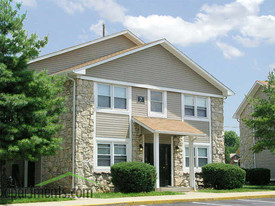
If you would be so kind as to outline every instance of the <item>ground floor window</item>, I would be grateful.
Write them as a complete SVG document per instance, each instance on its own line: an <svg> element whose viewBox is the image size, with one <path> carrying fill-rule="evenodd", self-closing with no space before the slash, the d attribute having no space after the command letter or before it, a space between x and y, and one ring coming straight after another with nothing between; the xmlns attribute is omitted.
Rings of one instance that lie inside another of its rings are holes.
<svg viewBox="0 0 275 206"><path fill-rule="evenodd" d="M99 168L109 168L114 164L121 162L126 162L127 160L127 143L117 142L115 140L110 142L102 141L98 140L100 141L97 141L97 153L96 157L97 165L95 165Z"/></svg>
<svg viewBox="0 0 275 206"><path fill-rule="evenodd" d="M194 145L194 164L195 168L200 168L205 165L209 163L209 146L206 146ZM185 168L188 168L189 166L189 148L187 144L185 147L185 158L184 165L185 163Z"/></svg>

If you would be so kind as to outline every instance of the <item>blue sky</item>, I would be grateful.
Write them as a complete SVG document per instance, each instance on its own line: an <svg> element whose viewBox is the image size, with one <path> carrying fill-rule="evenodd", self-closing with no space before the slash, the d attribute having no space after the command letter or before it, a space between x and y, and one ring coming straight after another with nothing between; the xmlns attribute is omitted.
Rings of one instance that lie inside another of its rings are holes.
<svg viewBox="0 0 275 206"><path fill-rule="evenodd" d="M24 26L30 33L35 32L41 37L49 35L49 44L41 51L44 54L58 50L100 37L101 33L101 23L105 22L108 35L128 28L146 42L153 41L158 39L165 38L214 76L234 91L236 95L225 100L225 130L233 130L238 131L238 122L231 117L246 94L256 80L265 80L270 70L275 67L275 7L274 0L225 0L221 1L215 0L173 0L167 1L161 0L57 0L23 0L23 9L29 12Z"/></svg>

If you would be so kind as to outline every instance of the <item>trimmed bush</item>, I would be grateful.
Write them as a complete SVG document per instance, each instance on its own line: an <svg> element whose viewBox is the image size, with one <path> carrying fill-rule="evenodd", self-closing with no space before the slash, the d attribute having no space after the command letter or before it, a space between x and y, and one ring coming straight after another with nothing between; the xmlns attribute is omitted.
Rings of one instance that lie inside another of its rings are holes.
<svg viewBox="0 0 275 206"><path fill-rule="evenodd" d="M156 180L156 171L155 167L145 163L137 162L122 162L120 163L114 164L111 168L111 173L112 181L116 189L117 189L121 192L127 193L134 192L148 192L153 191Z"/></svg>
<svg viewBox="0 0 275 206"><path fill-rule="evenodd" d="M247 180L250 184L255 185L265 185L269 184L271 175L270 172L270 170L266 168L254 168L252 169L247 169Z"/></svg>
<svg viewBox="0 0 275 206"><path fill-rule="evenodd" d="M215 189L228 189L241 188L244 183L245 185L245 180L246 172L242 169L236 166L228 164L218 163L212 163L206 165L202 167L202 175L205 187L211 187Z"/></svg>

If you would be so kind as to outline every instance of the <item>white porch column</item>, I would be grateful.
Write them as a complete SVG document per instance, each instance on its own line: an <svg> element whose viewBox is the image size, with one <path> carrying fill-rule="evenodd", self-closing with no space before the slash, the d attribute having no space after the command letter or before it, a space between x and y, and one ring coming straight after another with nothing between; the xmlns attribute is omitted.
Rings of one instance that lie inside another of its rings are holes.
<svg viewBox="0 0 275 206"><path fill-rule="evenodd" d="M154 165L156 168L157 175L156 182L156 186L154 187L158 188L160 187L159 174L159 133L154 133Z"/></svg>
<svg viewBox="0 0 275 206"><path fill-rule="evenodd" d="M24 163L24 187L28 187L28 161L25 160Z"/></svg>
<svg viewBox="0 0 275 206"><path fill-rule="evenodd" d="M190 183L190 187L193 187L195 192L196 189L195 184L195 178L194 163L194 147L193 142L194 144L194 138L190 136L189 137L189 173Z"/></svg>

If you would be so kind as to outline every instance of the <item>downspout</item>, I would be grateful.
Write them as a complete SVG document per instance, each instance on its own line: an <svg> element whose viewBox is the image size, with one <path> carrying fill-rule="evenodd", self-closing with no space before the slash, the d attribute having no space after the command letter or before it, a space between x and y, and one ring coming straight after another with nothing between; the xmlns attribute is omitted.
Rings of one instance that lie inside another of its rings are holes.
<svg viewBox="0 0 275 206"><path fill-rule="evenodd" d="M75 111L76 103L76 83L75 79L72 78L67 75L68 79L72 80L73 82L73 127L72 144L72 172L74 175L75 167L75 131L76 127L75 126L76 120L75 115L76 117L76 109ZM72 176L72 189L76 188L75 187L75 178L73 174Z"/></svg>

